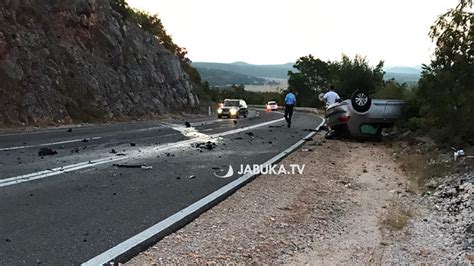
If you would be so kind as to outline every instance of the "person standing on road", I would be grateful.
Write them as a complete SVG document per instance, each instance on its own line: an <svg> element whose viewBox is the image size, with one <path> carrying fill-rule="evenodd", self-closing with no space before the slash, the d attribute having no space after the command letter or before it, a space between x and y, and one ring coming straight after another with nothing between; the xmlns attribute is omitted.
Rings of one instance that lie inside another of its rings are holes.
<svg viewBox="0 0 474 266"><path fill-rule="evenodd" d="M293 92L293 88L289 87L288 92L285 98L285 111L284 116L286 120L288 128L291 127L291 120L293 113L293 109L296 104L296 97L294 93Z"/></svg>
<svg viewBox="0 0 474 266"><path fill-rule="evenodd" d="M323 98L324 100L327 104L327 106L329 106L335 103L340 100L340 96L334 91L334 86L332 85L331 84L330 89L328 92L324 94Z"/></svg>

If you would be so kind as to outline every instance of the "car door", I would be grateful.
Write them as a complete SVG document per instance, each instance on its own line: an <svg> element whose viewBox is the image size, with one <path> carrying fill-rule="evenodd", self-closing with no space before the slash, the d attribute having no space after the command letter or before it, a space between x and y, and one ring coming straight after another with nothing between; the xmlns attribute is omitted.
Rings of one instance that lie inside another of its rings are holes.
<svg viewBox="0 0 474 266"><path fill-rule="evenodd" d="M239 103L240 112L243 114L247 114L248 111L247 108L246 102L244 100L240 100Z"/></svg>

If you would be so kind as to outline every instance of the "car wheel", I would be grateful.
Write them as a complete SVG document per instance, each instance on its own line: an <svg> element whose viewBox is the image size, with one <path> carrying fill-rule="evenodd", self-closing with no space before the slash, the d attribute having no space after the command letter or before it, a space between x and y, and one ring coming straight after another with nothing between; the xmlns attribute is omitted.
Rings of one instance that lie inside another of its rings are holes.
<svg viewBox="0 0 474 266"><path fill-rule="evenodd" d="M248 114L248 113L247 111L244 115L244 118L247 118Z"/></svg>
<svg viewBox="0 0 474 266"><path fill-rule="evenodd" d="M222 115L218 115L218 118L221 119L222 119Z"/></svg>
<svg viewBox="0 0 474 266"><path fill-rule="evenodd" d="M351 99L352 108L358 112L366 112L370 109L372 101L368 94L360 90L357 90L352 94Z"/></svg>

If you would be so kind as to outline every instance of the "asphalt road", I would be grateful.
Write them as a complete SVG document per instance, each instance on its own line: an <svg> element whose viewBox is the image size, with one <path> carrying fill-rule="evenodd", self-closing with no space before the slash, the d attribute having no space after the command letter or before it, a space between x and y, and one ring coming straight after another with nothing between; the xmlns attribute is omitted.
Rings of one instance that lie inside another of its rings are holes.
<svg viewBox="0 0 474 266"><path fill-rule="evenodd" d="M71 133L64 129L41 130L27 133L0 134L0 265L35 264L80 264L157 223L238 178L237 174L225 179L215 177L214 173L226 169L231 165L237 170L241 164L261 164L300 140L321 122L320 118L305 113L295 113L292 128L287 128L280 113L269 113L262 111L252 111L248 118L240 118L235 125L233 120L209 118L192 121L192 128L185 128L183 121L129 123L73 128ZM217 145L212 150L200 149L193 146L198 142L204 142L209 140ZM54 155L38 156L40 148L50 148L58 153ZM113 164L145 165L151 169L117 167Z"/></svg>

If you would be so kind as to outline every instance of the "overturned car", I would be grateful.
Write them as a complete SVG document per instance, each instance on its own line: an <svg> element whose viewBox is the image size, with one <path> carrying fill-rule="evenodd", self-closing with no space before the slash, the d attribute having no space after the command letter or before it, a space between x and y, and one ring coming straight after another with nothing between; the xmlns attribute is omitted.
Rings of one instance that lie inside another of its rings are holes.
<svg viewBox="0 0 474 266"><path fill-rule="evenodd" d="M327 125L332 129L329 133L330 137L351 136L355 137L376 136L380 136L383 128L392 127L397 120L401 117L401 112L404 102L400 100L376 99L371 99L369 95L362 91L355 91L350 99L338 102L327 107L326 114Z"/></svg>

